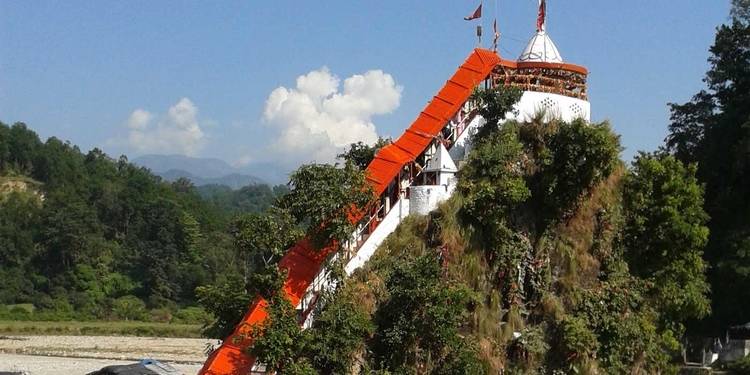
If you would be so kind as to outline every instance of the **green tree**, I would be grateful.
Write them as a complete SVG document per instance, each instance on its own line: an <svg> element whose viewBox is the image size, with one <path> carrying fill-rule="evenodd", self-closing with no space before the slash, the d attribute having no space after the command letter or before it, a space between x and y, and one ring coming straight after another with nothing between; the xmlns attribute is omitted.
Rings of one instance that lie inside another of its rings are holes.
<svg viewBox="0 0 750 375"><path fill-rule="evenodd" d="M269 370L285 374L289 373L296 374L312 374L316 373L305 357L301 357L308 342L308 337L302 330L297 320L297 314L290 302L281 293L277 293L270 300L267 306L268 316L262 325L254 327L252 334L253 342L249 350L258 362L265 364Z"/></svg>
<svg viewBox="0 0 750 375"><path fill-rule="evenodd" d="M0 198L0 265L0 277L3 281L0 285L0 304L8 304L32 302L35 293L31 275L35 273L32 261L38 255L39 249L37 244L41 219L41 203L37 196L29 193L13 192L4 197Z"/></svg>
<svg viewBox="0 0 750 375"><path fill-rule="evenodd" d="M225 280L220 280L213 285L203 286L197 287L195 292L197 297L198 302L205 310L213 315L214 320L203 328L203 334L207 337L223 339L229 336L240 321L251 302L255 296L248 293L246 289L246 284L240 275L234 275L230 274Z"/></svg>
<svg viewBox="0 0 750 375"><path fill-rule="evenodd" d="M515 121L501 124L507 113L513 112L513 106L520 100L521 92L517 88L499 87L487 90L475 90L471 98L479 107L479 114L486 119L486 123L473 137L474 146L465 165L459 172L458 189L465 201L462 211L463 216L478 232L478 237L483 239L488 248L495 248L500 241L508 235L509 227L513 226L511 213L530 197L530 192L523 177L523 172L517 163L524 150L518 134L519 129Z"/></svg>
<svg viewBox="0 0 750 375"><path fill-rule="evenodd" d="M527 182L532 193L531 206L537 217L537 232L542 235L551 223L568 217L577 210L582 196L611 174L619 163L619 154L621 149L618 136L613 133L608 123L588 123L584 120L578 119L568 123L561 123L554 121L546 124L533 122L522 125L522 140L535 164L528 172ZM538 143L527 137L529 133L542 131L530 131L529 128L550 127L542 137L542 142Z"/></svg>
<svg viewBox="0 0 750 375"><path fill-rule="evenodd" d="M466 348L466 343L459 333L460 328L467 323L469 310L476 302L475 295L464 285L447 283L441 279L441 268L436 255L428 254L409 262L396 265L386 283L389 299L379 308L375 318L377 327L372 348L376 363L380 363L386 369L397 372L408 371L409 368L421 368L426 373L430 373L466 355L460 352ZM479 362L474 354L472 363Z"/></svg>
<svg viewBox="0 0 750 375"><path fill-rule="evenodd" d="M625 273L609 275L610 279L601 283L599 287L592 289L579 288L575 293L571 311L578 322L585 322L588 329L595 333L599 346L597 357L606 373L675 373L674 367L670 362L669 353L677 350L679 346L675 340L660 334L655 322L656 314L643 295L645 288L642 281ZM569 350L576 347L575 342L582 339L594 343L582 327L568 327L568 330L580 330L578 339L568 338L563 341Z"/></svg>
<svg viewBox="0 0 750 375"><path fill-rule="evenodd" d="M313 366L322 374L342 374L349 373L353 367L357 355L364 349L366 340L371 336L374 330L374 325L370 316L356 300L355 291L339 288L338 290L323 297L322 311L316 311L314 324L309 333L311 340L305 351Z"/></svg>
<svg viewBox="0 0 750 375"><path fill-rule="evenodd" d="M507 114L515 112L514 105L519 102L523 93L519 88L499 85L493 88L487 89L476 88L470 99L477 105L478 110L478 114L484 118L486 122L473 137L473 142L480 143L487 139L490 134L500 129L503 122L506 118Z"/></svg>
<svg viewBox="0 0 750 375"><path fill-rule="evenodd" d="M119 298L113 301L112 308L113 312L117 318L125 320L141 320L145 318L147 313L144 302L136 297L131 295L127 295Z"/></svg>
<svg viewBox="0 0 750 375"><path fill-rule="evenodd" d="M361 170L365 170L370 163L374 158L377 152L383 147L389 144L392 140L380 137L379 138L374 145L369 145L360 141L356 143L351 143L349 148L343 153L337 155L338 158L346 162L350 162Z"/></svg>
<svg viewBox="0 0 750 375"><path fill-rule="evenodd" d="M471 218L480 226L488 226L491 232L500 226L505 226L510 213L514 210L523 202L530 197L530 192L526 185L522 171L516 163L521 157L523 150L523 146L518 139L518 128L513 124L509 124L501 130L487 136L471 153L465 166L460 170L458 189L465 198L464 208L466 217Z"/></svg>
<svg viewBox="0 0 750 375"><path fill-rule="evenodd" d="M21 174L31 174L34 170L34 164L40 151L42 144L37 135L32 131L23 123L14 123L6 133L7 139L2 142L6 144L5 148L7 153L4 161L5 167L13 170ZM0 123L0 127L5 127L5 124Z"/></svg>
<svg viewBox="0 0 750 375"><path fill-rule="evenodd" d="M666 149L685 163L698 162L697 178L705 187L705 209L711 218L709 223L710 235L704 257L709 263L709 280L713 291L711 320L696 325L696 329L704 330L707 326L720 333L727 325L744 323L750 311L750 304L736 302L750 299L750 253L750 221L746 220L750 212L750 158L747 151L750 143L750 4L745 0L734 0L732 4L731 21L718 27L714 43L710 49L710 68L705 77L706 88L695 95L691 101L680 105L671 103L672 114L669 134L666 140Z"/></svg>
<svg viewBox="0 0 750 375"><path fill-rule="evenodd" d="M321 247L333 241L341 243L349 239L354 231L355 225L351 220L357 209L362 209L368 206L375 198L370 186L366 181L364 173L350 163L346 163L343 167L321 164L304 165L291 174L290 178L291 192L280 199L280 207L288 210L300 223L304 223L307 227L307 233L317 246Z"/></svg>
<svg viewBox="0 0 750 375"><path fill-rule="evenodd" d="M626 179L623 190L623 201L625 216L624 236L625 256L634 274L651 282L654 305L663 313L662 320L680 333L679 324L689 319L702 318L709 313L708 286L705 275L706 265L702 257L709 233L706 224L708 217L703 208L703 189L695 177L696 165L686 166L671 156L648 154L641 153L635 158L631 172Z"/></svg>
<svg viewBox="0 0 750 375"><path fill-rule="evenodd" d="M252 214L244 215L237 219L233 229L236 247L246 260L245 273L248 291L252 295L259 294L267 298L281 287L283 282L283 276L278 269L277 264L286 252L302 235L301 231L291 217L285 210L273 209L265 214Z"/></svg>

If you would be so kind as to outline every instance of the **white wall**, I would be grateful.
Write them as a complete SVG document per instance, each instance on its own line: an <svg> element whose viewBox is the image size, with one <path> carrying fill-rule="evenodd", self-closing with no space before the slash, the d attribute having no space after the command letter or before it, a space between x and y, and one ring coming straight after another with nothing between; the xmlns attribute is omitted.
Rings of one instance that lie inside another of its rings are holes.
<svg viewBox="0 0 750 375"><path fill-rule="evenodd" d="M554 117L562 120L568 122L581 118L590 121L590 103L587 101L556 94L525 91L519 103L515 107L518 112L518 116L513 116L520 121L528 121L537 113L542 109L546 110L547 116L546 121Z"/></svg>
<svg viewBox="0 0 750 375"><path fill-rule="evenodd" d="M410 186L410 214L425 215L437 208L438 204L450 198L454 190L454 184L447 185L430 185Z"/></svg>
<svg viewBox="0 0 750 375"><path fill-rule="evenodd" d="M356 269L362 266L367 262L387 236L395 230L401 221L407 217L410 213L410 199L401 198L391 209L382 221L370 235L367 239L360 247L356 255L349 260L345 267L346 275L351 275Z"/></svg>

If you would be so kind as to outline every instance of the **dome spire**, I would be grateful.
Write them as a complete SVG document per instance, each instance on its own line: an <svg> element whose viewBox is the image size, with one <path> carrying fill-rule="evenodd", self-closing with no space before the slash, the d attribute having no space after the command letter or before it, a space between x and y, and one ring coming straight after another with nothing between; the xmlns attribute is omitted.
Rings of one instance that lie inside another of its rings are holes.
<svg viewBox="0 0 750 375"><path fill-rule="evenodd" d="M546 0L539 0L539 9L537 19L536 32L518 59L519 62L538 62L559 63L563 62L562 58L554 43L546 32Z"/></svg>

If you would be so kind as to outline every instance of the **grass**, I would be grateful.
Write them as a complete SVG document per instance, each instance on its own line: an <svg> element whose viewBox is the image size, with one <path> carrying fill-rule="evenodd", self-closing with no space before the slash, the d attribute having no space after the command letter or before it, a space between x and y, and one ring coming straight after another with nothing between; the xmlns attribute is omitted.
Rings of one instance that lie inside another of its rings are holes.
<svg viewBox="0 0 750 375"><path fill-rule="evenodd" d="M104 336L134 336L201 338L201 326L197 324L180 324L127 321L106 321L90 322L68 321L0 321L0 334L13 335L81 335Z"/></svg>

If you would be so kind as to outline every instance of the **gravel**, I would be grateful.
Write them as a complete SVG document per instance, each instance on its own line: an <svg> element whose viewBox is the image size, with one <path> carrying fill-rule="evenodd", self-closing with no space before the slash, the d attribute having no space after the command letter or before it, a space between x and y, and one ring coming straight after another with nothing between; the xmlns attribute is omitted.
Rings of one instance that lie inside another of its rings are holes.
<svg viewBox="0 0 750 375"><path fill-rule="evenodd" d="M31 375L54 375L69 374L71 375L84 374L97 370L109 365L128 364L135 363L131 361L96 359L72 358L41 356L9 354L0 353L0 371L23 371ZM187 375L192 375L197 373L200 369L202 365L177 364L166 362Z"/></svg>
<svg viewBox="0 0 750 375"><path fill-rule="evenodd" d="M204 350L208 344L217 344L215 340L175 338L86 336L0 336L0 371L25 371L31 375L62 374L85 374L108 365L133 363L144 358L152 358L167 363L189 375L197 373L206 357Z"/></svg>

